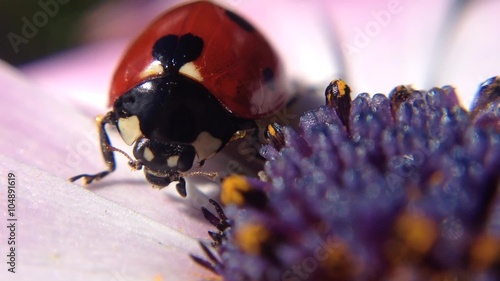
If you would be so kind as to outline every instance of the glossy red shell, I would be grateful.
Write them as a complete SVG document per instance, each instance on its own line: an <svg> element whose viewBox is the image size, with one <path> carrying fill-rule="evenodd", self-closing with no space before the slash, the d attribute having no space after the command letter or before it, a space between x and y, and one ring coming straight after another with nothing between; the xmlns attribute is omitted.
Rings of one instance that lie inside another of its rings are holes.
<svg viewBox="0 0 500 281"><path fill-rule="evenodd" d="M181 6L168 11L151 24L131 45L125 54L115 73L112 83L109 102L111 106L115 99L139 83L149 78L161 75L161 73L152 74L146 71L155 62L151 54L153 46L157 39L171 34L180 36L184 34L191 33L203 39L204 45L201 55L193 63L202 78L201 83L233 114L240 117L254 119L270 115L282 107L288 99L288 92L285 88L283 69L277 56L270 45L257 30L251 31L246 30L226 13L226 9L207 1L200 1ZM267 79L263 73L267 71ZM274 78L270 81L269 74Z"/></svg>

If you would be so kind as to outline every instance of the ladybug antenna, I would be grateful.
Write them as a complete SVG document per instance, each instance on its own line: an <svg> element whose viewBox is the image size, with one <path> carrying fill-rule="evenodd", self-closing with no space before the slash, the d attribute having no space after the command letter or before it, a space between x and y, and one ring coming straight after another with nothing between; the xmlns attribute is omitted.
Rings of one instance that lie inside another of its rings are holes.
<svg viewBox="0 0 500 281"><path fill-rule="evenodd" d="M183 177L202 176L216 182L220 182L220 177L218 173L216 172L197 171L193 171L195 172L184 173L180 173L181 176Z"/></svg>
<svg viewBox="0 0 500 281"><path fill-rule="evenodd" d="M140 170L142 167L142 163L139 161L133 159L132 157L122 150L118 148L112 146L108 146L108 149L111 151L117 152L123 155L129 160L128 165L134 170Z"/></svg>

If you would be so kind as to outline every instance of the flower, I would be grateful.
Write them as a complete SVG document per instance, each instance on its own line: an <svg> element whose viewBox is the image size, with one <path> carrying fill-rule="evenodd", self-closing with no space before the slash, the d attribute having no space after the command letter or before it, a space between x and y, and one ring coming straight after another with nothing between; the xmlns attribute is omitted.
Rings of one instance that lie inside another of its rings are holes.
<svg viewBox="0 0 500 281"><path fill-rule="evenodd" d="M288 127L284 128L284 146L276 148L270 143L261 152L268 160L265 166L266 182L234 175L223 183L222 202L229 205L217 211L219 217L204 209L205 217L220 230L211 234L217 257L204 245L209 260L193 257L196 261L222 276L224 280L494 280L500 279L500 129L500 77L493 77L482 84L470 112L460 107L454 88L447 86L420 92L407 86L396 87L388 96L361 94L351 102L349 88L340 80L335 81L326 89L327 105L301 115L298 132ZM265 199L256 204L256 194Z"/></svg>
<svg viewBox="0 0 500 281"><path fill-rule="evenodd" d="M105 181L83 189L68 183L67 178L83 172L99 171L104 167L98 149L94 117L105 112L108 83L125 47L141 28L170 5L170 1L151 1L127 1L128 9L123 9L122 0L109 5L105 13L99 13L89 19L100 34L78 48L16 68L0 63L1 102L0 107L0 153L3 178L8 170L14 172L18 179L16 208L19 218L16 276L0 269L0 280L22 279L63 280L74 279L97 280L198 280L212 276L190 260L188 254L203 255L196 242L204 237L209 224L202 220L199 205L208 205L206 197L215 198L214 184L199 184L192 178L190 187L198 186L206 195L191 188L187 200L181 200L173 189L152 190L140 173L130 173L123 158L118 158L118 170ZM491 36L493 28L498 25L497 1L452 1L436 3L432 1L357 1L223 0L224 4L238 11L255 23L277 47L293 77L309 85L326 85L327 78L348 76L356 92L364 91L383 92L396 83L413 83L420 88L452 82L460 90L459 99L466 104L470 102L469 89L483 79L499 72L497 54L499 37ZM206 169L213 171L227 171L233 155L221 153L207 163ZM57 34L56 17L64 17L58 12L39 28ZM337 47L342 52L345 46L355 46L360 51L343 57L333 55ZM40 31L25 44L34 44L38 40L52 44ZM424 78L435 65L442 66L432 82ZM22 35L23 19L17 18L17 30L8 30ZM41 9L24 13L28 21L40 13ZM467 9L449 9L458 2L468 4ZM0 198L8 198L5 182L0 189ZM387 16L389 5L395 3L397 11ZM309 109L319 105L301 103L299 107ZM448 28L437 28L453 19ZM20 53L26 52L23 43L18 46ZM0 240L5 243L4 231L0 231ZM246 160L240 160L241 167L246 167ZM432 55L433 50L447 50ZM113 141L120 137L111 133ZM61 4L59 12L67 8ZM1 10L9 14L9 7Z"/></svg>

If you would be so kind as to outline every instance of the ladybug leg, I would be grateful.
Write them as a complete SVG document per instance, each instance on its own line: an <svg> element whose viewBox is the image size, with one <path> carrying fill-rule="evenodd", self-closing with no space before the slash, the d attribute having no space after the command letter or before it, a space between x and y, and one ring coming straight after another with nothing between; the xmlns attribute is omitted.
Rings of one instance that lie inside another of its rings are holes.
<svg viewBox="0 0 500 281"><path fill-rule="evenodd" d="M276 122L271 122L273 123L268 124L265 130L264 135L265 140L274 147L278 151L282 149L285 145L285 140L284 136L283 127L282 125Z"/></svg>
<svg viewBox="0 0 500 281"><path fill-rule="evenodd" d="M94 174L81 174L73 177L69 179L70 183L82 178L84 184L89 184L93 182L101 179L109 174L115 170L116 166L113 151L114 153L113 147L111 146L109 138L105 129L105 124L115 124L114 116L112 111L109 111L104 117L100 116L96 118L96 125L98 126L101 151L107 167L107 170Z"/></svg>
<svg viewBox="0 0 500 281"><path fill-rule="evenodd" d="M187 196L186 186L186 182L184 178L182 177L180 177L178 183L176 185L176 189L179 195L184 198Z"/></svg>

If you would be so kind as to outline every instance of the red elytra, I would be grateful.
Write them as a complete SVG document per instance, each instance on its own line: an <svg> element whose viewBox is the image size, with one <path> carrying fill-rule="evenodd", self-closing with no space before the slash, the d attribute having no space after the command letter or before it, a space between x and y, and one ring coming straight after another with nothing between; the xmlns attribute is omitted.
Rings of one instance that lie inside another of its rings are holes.
<svg viewBox="0 0 500 281"><path fill-rule="evenodd" d="M257 119L270 115L282 107L288 99L288 93L285 89L283 69L275 52L262 35L243 19L231 12L213 3L206 1L200 1L181 6L168 11L162 15L155 21L134 41L126 52L115 73L112 82L109 100L110 105L128 90L144 80L163 74L154 70L155 61L151 53L153 46L158 39L167 35L179 35L191 33L203 39L205 43L201 54L193 63L199 75L197 80L211 92L227 110L236 116L249 119Z"/></svg>

